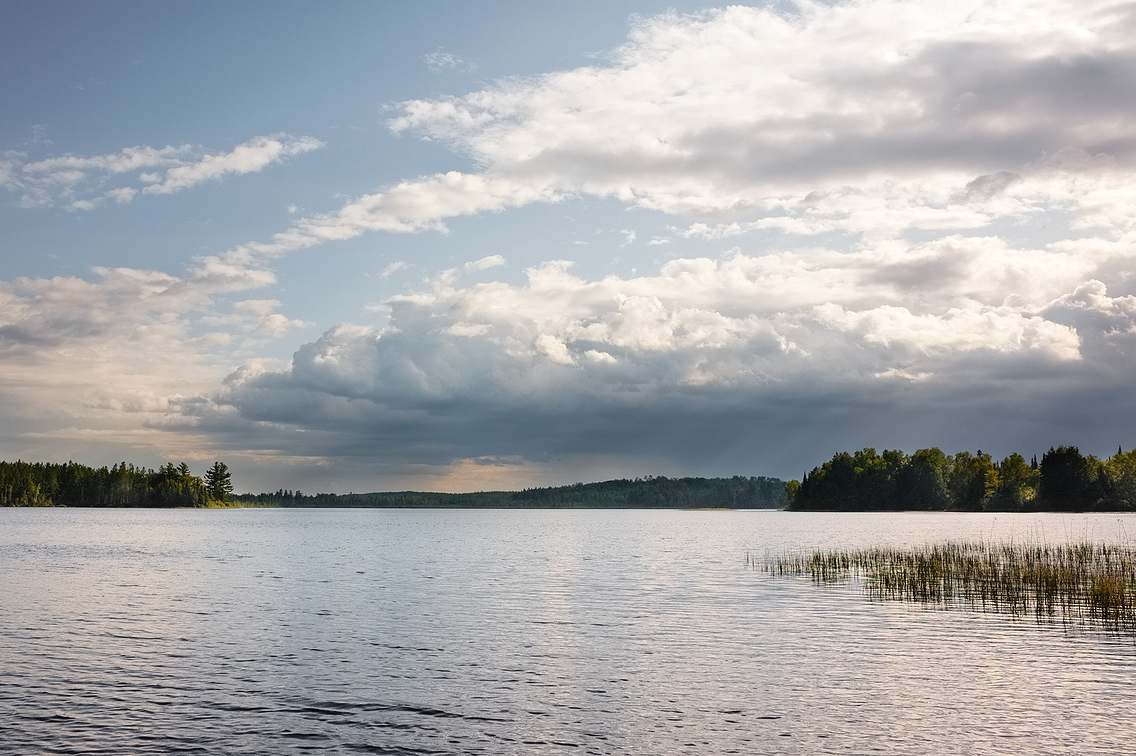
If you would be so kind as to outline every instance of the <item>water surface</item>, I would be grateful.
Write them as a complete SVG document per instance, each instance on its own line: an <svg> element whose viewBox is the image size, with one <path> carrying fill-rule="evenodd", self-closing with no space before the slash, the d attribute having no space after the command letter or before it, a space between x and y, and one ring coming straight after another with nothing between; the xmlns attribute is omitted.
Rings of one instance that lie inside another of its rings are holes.
<svg viewBox="0 0 1136 756"><path fill-rule="evenodd" d="M0 510L0 750L16 753L705 754L1112 754L1128 752L1136 729L1136 643L1129 638L997 616L870 602L852 590L772 577L745 568L745 555L816 547L909 546L951 539L1096 540L1131 544L1133 516L536 510Z"/></svg>

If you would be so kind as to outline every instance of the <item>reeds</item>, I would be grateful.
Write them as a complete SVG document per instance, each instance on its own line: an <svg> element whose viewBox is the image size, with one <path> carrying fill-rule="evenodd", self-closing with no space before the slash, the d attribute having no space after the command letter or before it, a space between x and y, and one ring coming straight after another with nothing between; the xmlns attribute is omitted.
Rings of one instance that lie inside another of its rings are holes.
<svg viewBox="0 0 1136 756"><path fill-rule="evenodd" d="M984 611L1004 612L1016 616L1035 615L1038 621L1091 624L1136 636L1136 549L1092 543L1050 546L1046 545L994 544L979 542L942 544L906 550L887 548L818 551L753 559L747 554L747 564L775 576L808 576L817 584L850 583L859 585L870 598L906 601L949 608L957 606Z"/></svg>

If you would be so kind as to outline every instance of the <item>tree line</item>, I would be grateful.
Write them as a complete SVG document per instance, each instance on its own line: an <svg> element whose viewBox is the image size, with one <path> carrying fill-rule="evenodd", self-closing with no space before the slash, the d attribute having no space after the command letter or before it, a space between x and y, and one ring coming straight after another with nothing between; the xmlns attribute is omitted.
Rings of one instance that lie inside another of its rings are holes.
<svg viewBox="0 0 1136 756"><path fill-rule="evenodd" d="M135 507L204 507L232 501L231 475L224 463L216 462L206 473L204 478L193 475L186 463L168 463L155 470L124 462L108 467L95 468L69 461L63 464L0 461L0 506Z"/></svg>
<svg viewBox="0 0 1136 756"><path fill-rule="evenodd" d="M972 511L1136 511L1136 450L1118 453L1105 460L1081 453L1077 446L1051 447L1038 462L1036 456L1028 462L1016 452L995 463L990 454L962 452L950 456L938 448L922 449L910 455L898 450L886 450L879 454L870 447L853 453L839 452L829 461L785 485L790 509L799 510L949 510Z"/></svg>
<svg viewBox="0 0 1136 756"><path fill-rule="evenodd" d="M291 507L475 508L783 508L787 503L784 480L765 477L699 478L648 477L510 491L495 491L455 494L405 491L350 494L319 493L312 495L284 488L270 493L234 495L229 469L223 462L215 462L201 478L192 474L187 464L168 463L155 470L124 462L108 467L94 468L73 462L59 463L0 462L0 506L139 507L202 507L226 504Z"/></svg>
<svg viewBox="0 0 1136 756"><path fill-rule="evenodd" d="M472 508L783 508L787 503L784 480L765 477L700 478L674 478L648 476L644 478L620 479L594 483L578 483L566 486L525 489L521 491L496 491L454 494L404 491L400 492L305 495L299 491L281 489L275 492L238 496L237 501L253 504L290 507Z"/></svg>

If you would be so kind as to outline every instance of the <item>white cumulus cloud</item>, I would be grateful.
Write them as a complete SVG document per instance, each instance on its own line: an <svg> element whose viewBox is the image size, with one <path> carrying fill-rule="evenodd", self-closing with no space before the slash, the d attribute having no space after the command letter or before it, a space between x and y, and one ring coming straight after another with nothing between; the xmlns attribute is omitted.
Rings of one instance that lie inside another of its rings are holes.
<svg viewBox="0 0 1136 756"><path fill-rule="evenodd" d="M917 404L940 408L959 389L1014 385L1014 411L1079 375L1096 375L1105 365L1099 353L1124 351L1135 337L1133 296L1110 297L1104 284L1088 277L1112 259L1106 252L1089 259L1080 250L1009 250L997 240L957 238L899 249L838 253L816 248L775 255L730 254L720 259L686 258L665 262L654 275L589 280L575 276L567 260L529 268L524 285L491 282L455 287L452 276L440 276L426 291L389 298L386 326L340 325L297 351L289 369L234 375L212 402L234 422L319 431L335 426L334 444L396 444L399 434L407 434L395 455L406 462L446 465L482 454L529 456L585 453L597 445L683 454L682 446L703 422L717 424L719 437L701 440L707 454L755 434L755 416L784 423L794 414L806 418L842 401L886 402L898 383L919 390ZM1000 286L1030 279L1008 299ZM1136 354L1126 350L1119 364L1136 368ZM322 443L308 433L302 443ZM962 414L978 405L963 401ZM669 443L658 437L669 426Z"/></svg>

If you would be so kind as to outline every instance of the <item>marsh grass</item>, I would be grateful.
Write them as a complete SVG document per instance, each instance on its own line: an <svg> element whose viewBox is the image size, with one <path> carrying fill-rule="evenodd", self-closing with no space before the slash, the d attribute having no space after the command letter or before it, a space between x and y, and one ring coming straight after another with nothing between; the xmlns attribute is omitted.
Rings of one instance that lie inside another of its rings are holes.
<svg viewBox="0 0 1136 756"><path fill-rule="evenodd" d="M821 550L756 559L746 555L747 564L773 576L808 576L816 584L855 583L873 600L898 600L945 608L959 607L1022 616L1035 615L1038 621L1093 625L1136 636L1136 549L1091 543L1052 546L972 542L935 545L912 549L875 548L858 550Z"/></svg>

